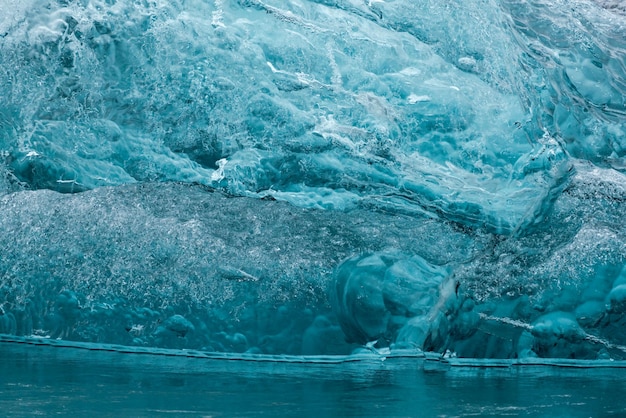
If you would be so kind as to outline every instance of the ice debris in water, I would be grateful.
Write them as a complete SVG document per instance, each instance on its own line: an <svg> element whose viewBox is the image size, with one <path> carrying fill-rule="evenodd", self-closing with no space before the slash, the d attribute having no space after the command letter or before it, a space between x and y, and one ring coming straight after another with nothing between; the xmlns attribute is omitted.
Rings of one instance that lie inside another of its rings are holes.
<svg viewBox="0 0 626 418"><path fill-rule="evenodd" d="M389 2L251 0L225 1L28 0L0 7L0 213L0 333L118 344L272 354L346 354L358 349L381 353L407 347L466 357L512 357L625 358L626 334L626 101L626 20L618 3L607 1L554 2L401 0Z"/></svg>

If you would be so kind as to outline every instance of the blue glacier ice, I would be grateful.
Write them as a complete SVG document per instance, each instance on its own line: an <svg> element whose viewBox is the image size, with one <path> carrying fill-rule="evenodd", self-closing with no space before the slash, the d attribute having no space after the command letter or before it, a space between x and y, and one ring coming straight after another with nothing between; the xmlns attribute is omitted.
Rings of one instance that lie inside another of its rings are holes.
<svg viewBox="0 0 626 418"><path fill-rule="evenodd" d="M369 351L410 349L473 358L626 359L626 10L620 2L583 0L469 0L457 3L434 0L47 0L3 0L0 9L0 334L88 343L271 355L340 355Z"/></svg>

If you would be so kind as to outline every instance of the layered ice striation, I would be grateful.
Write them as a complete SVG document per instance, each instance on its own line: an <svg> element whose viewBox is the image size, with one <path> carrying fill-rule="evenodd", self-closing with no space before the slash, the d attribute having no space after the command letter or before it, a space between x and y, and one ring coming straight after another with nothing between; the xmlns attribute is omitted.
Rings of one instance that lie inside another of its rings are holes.
<svg viewBox="0 0 626 418"><path fill-rule="evenodd" d="M347 354L362 346L413 348L470 357L624 358L626 354L626 176L626 19L619 4L601 1L444 1L120 0L0 1L0 212L0 333L118 344L273 354Z"/></svg>

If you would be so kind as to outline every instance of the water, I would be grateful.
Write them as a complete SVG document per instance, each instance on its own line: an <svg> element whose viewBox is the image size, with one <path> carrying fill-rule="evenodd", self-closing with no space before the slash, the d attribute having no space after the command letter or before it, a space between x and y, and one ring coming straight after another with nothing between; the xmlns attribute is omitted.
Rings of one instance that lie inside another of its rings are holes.
<svg viewBox="0 0 626 418"><path fill-rule="evenodd" d="M95 416L427 416L454 417L481 416L546 416L563 417L622 416L626 411L622 395L624 388L623 369L607 368L566 368L553 366L500 368L447 367L434 362L431 366L422 358L364 359L331 364L310 362L294 363L274 361L245 361L191 358L144 354L130 354L5 343L0 351L0 406L4 414L11 416L61 415L72 414Z"/></svg>

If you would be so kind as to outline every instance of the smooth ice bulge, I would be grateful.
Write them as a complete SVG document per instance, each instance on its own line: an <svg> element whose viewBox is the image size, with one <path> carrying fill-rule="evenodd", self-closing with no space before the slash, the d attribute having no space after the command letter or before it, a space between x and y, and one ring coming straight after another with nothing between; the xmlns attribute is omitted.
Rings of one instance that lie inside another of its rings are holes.
<svg viewBox="0 0 626 418"><path fill-rule="evenodd" d="M626 272L626 163L626 21L618 6L606 1L467 1L457 5L435 0L356 1L52 0L0 4L0 213L0 333L102 343L271 354L347 354L359 348L412 348L469 357L625 358Z"/></svg>
<svg viewBox="0 0 626 418"><path fill-rule="evenodd" d="M409 319L426 315L431 311L437 302L440 284L449 273L445 269L430 263L418 256L409 257L401 254L379 253L362 255L345 261L338 268L331 290L331 298L334 310L343 329L348 341L363 344L380 340L380 345L385 346L395 342L397 331L404 326Z"/></svg>

